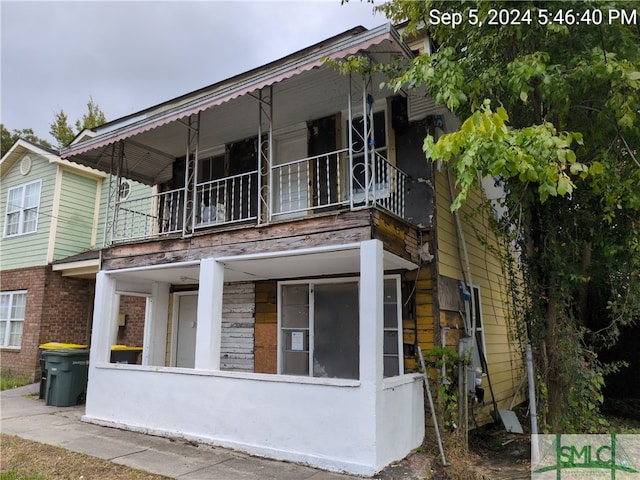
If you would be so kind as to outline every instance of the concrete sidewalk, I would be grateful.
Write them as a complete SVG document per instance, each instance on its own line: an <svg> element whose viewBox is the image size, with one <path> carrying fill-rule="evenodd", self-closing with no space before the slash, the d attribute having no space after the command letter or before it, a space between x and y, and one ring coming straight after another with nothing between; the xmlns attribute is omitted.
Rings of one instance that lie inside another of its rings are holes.
<svg viewBox="0 0 640 480"><path fill-rule="evenodd" d="M0 392L1 422L1 432L83 453L137 469L177 479L200 480L263 480L267 479L282 480L345 480L361 478L352 476L327 472L301 465L255 457L223 448L179 440L174 440L85 423L81 421L85 406L63 407L46 406L44 400L37 399L38 383L27 386ZM423 458L417 461L404 461L386 469L374 478L415 480L427 478L429 461Z"/></svg>

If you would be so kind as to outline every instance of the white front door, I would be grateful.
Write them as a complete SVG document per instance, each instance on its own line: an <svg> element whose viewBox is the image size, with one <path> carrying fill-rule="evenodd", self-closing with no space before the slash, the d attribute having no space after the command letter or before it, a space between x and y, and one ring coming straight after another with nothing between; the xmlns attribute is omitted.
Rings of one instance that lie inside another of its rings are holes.
<svg viewBox="0 0 640 480"><path fill-rule="evenodd" d="M180 367L193 368L195 364L195 353L197 322L197 314L198 298L197 294L189 294L187 295L176 295L177 309L177 318L175 319L177 323L175 366Z"/></svg>

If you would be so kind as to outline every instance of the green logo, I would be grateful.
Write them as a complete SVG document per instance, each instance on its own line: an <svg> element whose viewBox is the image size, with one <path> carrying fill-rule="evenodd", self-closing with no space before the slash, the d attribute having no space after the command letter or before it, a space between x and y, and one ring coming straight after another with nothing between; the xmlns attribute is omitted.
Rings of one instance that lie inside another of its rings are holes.
<svg viewBox="0 0 640 480"><path fill-rule="evenodd" d="M640 436L634 435L624 435L625 440L629 437L629 441L620 441L616 434L606 435L557 435L541 435L544 444L541 449L542 456L536 465L532 465L532 478L549 478L551 477L535 475L556 471L556 480L561 480L564 471L566 478L582 478L596 476L604 479L601 475L608 471L608 477L612 480L616 480L616 473L632 474L632 476L624 475L625 478L639 478L637 467L633 464L631 454L635 454L636 460L640 454ZM586 475L588 470L591 475Z"/></svg>

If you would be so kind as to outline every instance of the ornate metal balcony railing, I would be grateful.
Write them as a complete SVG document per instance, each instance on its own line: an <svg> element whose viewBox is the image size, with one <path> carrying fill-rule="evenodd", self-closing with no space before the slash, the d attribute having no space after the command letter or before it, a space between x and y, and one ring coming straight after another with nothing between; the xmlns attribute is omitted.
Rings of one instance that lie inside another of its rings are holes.
<svg viewBox="0 0 640 480"><path fill-rule="evenodd" d="M386 210L399 217L403 217L405 206L404 199L406 175L377 152L371 154L368 170L360 156L350 169L349 150L344 149L272 166L270 170L271 179L262 178L263 186L270 186L266 211L261 217L267 221L313 214L340 207L362 208L375 205ZM184 228L185 200L188 194L194 200L187 205L194 205L195 229L203 229L236 222L257 220L259 216L259 186L258 171L250 172L196 184L195 193L183 188L131 200L120 201L115 206L111 239L114 243L159 237L191 230L190 225Z"/></svg>
<svg viewBox="0 0 640 480"><path fill-rule="evenodd" d="M348 204L349 200L348 172L348 149L340 150L272 166L272 187L271 210L272 216L276 218L288 215L310 213L319 209Z"/></svg>
<svg viewBox="0 0 640 480"><path fill-rule="evenodd" d="M181 232L183 227L183 210L185 189L177 189L149 196L132 199L117 202L114 211L111 242L119 242L157 237L163 235Z"/></svg>
<svg viewBox="0 0 640 480"><path fill-rule="evenodd" d="M361 206L376 205L400 217L404 217L405 207L404 199L406 180L406 174L390 163L379 153L375 152L368 166L368 171L363 161L357 162L353 166L352 182L353 188L351 202L351 206Z"/></svg>
<svg viewBox="0 0 640 480"><path fill-rule="evenodd" d="M196 229L220 224L245 221L256 219L258 214L258 171L228 177L197 184L195 205L197 206L196 219Z"/></svg>

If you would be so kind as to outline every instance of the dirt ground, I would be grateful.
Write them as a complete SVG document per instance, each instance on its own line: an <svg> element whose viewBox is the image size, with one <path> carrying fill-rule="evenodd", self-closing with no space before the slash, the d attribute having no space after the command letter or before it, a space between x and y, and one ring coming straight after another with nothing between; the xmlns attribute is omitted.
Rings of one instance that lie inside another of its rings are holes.
<svg viewBox="0 0 640 480"><path fill-rule="evenodd" d="M471 431L469 437L469 450L465 451L455 439L448 438L444 448L447 466L443 468L440 454L437 449L432 449L427 453L432 459L430 472L426 479L431 480L516 480L530 479L530 437L526 434L514 434L506 432L502 426L493 425Z"/></svg>
<svg viewBox="0 0 640 480"><path fill-rule="evenodd" d="M461 441L452 434L446 435L445 455L449 466L443 467L435 439L428 439L426 444L432 446L428 449L420 449L406 459L388 468L375 478L385 480L396 480L406 478L423 478L427 480L519 480L530 479L530 435L508 433L501 424L493 424L470 431L468 452L461 447ZM4 434L0 434L0 479L17 480L27 478L31 480L166 480L166 477L143 472L86 455ZM640 400L616 404L615 415L607 418L619 433L640 433Z"/></svg>
<svg viewBox="0 0 640 480"><path fill-rule="evenodd" d="M3 434L0 437L0 478L10 480L27 479L36 480L166 480L166 477L143 472L104 460L73 452L61 448L27 440L14 436Z"/></svg>
<svg viewBox="0 0 640 480"><path fill-rule="evenodd" d="M531 480L530 441L528 418L521 412L517 415L526 434L518 434L506 432L502 424L491 424L471 431L469 435L469 451L467 452L453 444L445 445L445 453L450 464L443 469L438 450L427 452L432 460L429 480ZM640 434L640 399L609 399L604 406L603 411L609 424L605 431L614 430L619 433Z"/></svg>

